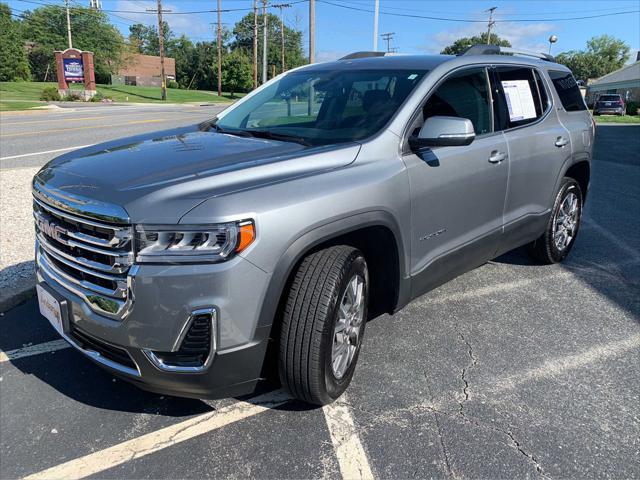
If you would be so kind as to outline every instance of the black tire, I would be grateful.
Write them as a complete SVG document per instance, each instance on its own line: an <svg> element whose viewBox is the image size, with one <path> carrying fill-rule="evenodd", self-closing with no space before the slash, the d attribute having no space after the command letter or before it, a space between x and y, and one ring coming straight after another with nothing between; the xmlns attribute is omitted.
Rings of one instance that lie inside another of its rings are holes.
<svg viewBox="0 0 640 480"><path fill-rule="evenodd" d="M552 211L544 233L538 239L531 243L528 247L529 252L534 259L543 264L551 264L561 262L569 253L574 244L579 231L580 224L582 216L583 196L580 186L574 179L568 177L564 177L555 199ZM564 201L569 195L575 195L577 198L577 212L575 216L576 220L575 228L571 232L571 239L560 249L554 240L560 209Z"/></svg>
<svg viewBox="0 0 640 480"><path fill-rule="evenodd" d="M279 349L279 374L282 385L296 398L309 403L323 405L333 402L347 389L353 375L362 342L367 315L368 291L368 272L364 257L360 251L348 246L334 246L308 255L300 264L291 283L283 313ZM358 329L357 344L350 364L338 379L334 373L331 361L335 327L338 319L340 305L349 283L356 275L363 279L364 309Z"/></svg>

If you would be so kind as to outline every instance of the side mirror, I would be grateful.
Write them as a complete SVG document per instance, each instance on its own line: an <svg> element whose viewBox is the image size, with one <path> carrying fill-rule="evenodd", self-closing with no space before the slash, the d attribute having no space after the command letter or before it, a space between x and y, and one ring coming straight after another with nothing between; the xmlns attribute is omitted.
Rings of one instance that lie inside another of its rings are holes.
<svg viewBox="0 0 640 480"><path fill-rule="evenodd" d="M468 119L458 117L442 116L428 117L417 136L410 136L409 143L412 148L416 148L436 146L462 146L471 144L475 137L474 128L472 122Z"/></svg>

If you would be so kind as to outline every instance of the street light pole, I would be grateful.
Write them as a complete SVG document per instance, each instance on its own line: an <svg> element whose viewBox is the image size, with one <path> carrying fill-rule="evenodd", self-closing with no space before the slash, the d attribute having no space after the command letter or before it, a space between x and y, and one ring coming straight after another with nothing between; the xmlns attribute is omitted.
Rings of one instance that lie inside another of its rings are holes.
<svg viewBox="0 0 640 480"><path fill-rule="evenodd" d="M379 0L375 0L374 14L374 18L373 41L373 51L378 51L378 29L379 7Z"/></svg>
<svg viewBox="0 0 640 480"><path fill-rule="evenodd" d="M549 48L548 53L551 54L551 52L552 44L557 42L558 38L556 35L551 35L549 38Z"/></svg>
<svg viewBox="0 0 640 480"><path fill-rule="evenodd" d="M262 82L263 84L267 82L267 78L268 74L267 69L267 43L268 39L267 28L267 0L263 0L263 45L262 68Z"/></svg>

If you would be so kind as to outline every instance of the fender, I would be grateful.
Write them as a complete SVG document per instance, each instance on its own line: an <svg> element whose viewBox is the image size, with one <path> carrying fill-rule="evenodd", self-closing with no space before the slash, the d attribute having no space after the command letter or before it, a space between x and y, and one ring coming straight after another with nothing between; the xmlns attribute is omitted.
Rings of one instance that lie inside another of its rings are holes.
<svg viewBox="0 0 640 480"><path fill-rule="evenodd" d="M308 251L321 244L339 236L367 227L378 226L388 227L394 236L398 250L399 270L399 288L395 311L409 301L410 289L410 282L406 275L406 271L403 259L406 258L400 230L395 218L388 212L381 210L360 213L339 219L323 225L302 234L288 246L278 262L273 272L267 289L258 321L258 327L255 333L262 332L267 333L270 329L262 328L273 324L279 302L287 281L294 268Z"/></svg>
<svg viewBox="0 0 640 480"><path fill-rule="evenodd" d="M580 153L573 154L567 157L559 170L559 174L556 180L553 192L549 202L550 208L551 209L555 200L556 193L557 193L560 186L561 180L565 177L568 170L574 165L581 162L586 161L591 169L591 156L584 152L578 152ZM583 201L586 201L587 191L583 192Z"/></svg>

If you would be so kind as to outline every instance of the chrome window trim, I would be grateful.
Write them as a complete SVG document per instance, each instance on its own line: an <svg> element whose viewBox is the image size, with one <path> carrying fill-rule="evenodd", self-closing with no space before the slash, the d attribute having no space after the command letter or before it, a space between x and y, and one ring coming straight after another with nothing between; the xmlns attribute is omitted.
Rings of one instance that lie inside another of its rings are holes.
<svg viewBox="0 0 640 480"><path fill-rule="evenodd" d="M184 367L165 364L151 349L142 349L144 354L154 367L164 372L177 373L203 373L210 367L216 354L217 344L217 334L218 316L216 307L208 307L192 311L182 328L172 347L172 352L178 351L180 345L184 339L195 317L203 315L209 315L211 323L211 342L209 354L202 366L186 366Z"/></svg>

